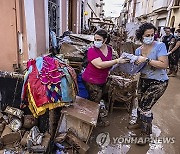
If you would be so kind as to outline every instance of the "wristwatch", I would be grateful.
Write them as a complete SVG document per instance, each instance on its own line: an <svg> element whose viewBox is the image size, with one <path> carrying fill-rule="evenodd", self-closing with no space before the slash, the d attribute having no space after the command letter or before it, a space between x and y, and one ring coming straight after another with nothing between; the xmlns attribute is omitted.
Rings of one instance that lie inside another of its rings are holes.
<svg viewBox="0 0 180 154"><path fill-rule="evenodd" d="M145 62L148 64L153 60L149 58L148 59L147 57Z"/></svg>

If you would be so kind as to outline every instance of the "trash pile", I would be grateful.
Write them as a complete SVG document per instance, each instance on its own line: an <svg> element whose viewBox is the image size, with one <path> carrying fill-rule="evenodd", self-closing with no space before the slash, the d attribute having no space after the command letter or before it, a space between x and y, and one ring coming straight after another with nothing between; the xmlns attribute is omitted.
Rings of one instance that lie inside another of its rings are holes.
<svg viewBox="0 0 180 154"><path fill-rule="evenodd" d="M96 18L92 17L94 18L89 18L88 21L88 23L82 31L83 34L90 34L94 33L97 29L101 28L107 30L109 32L113 31L115 26L115 25L111 19L103 19L95 17Z"/></svg>
<svg viewBox="0 0 180 154"><path fill-rule="evenodd" d="M60 40L59 44L60 48L60 56L64 57L63 58L68 60L70 66L72 66L75 70L78 75L81 71L86 62L86 55L88 48L92 46L93 45L94 37L93 35L77 34L66 34L68 35L64 35L64 37Z"/></svg>
<svg viewBox="0 0 180 154"><path fill-rule="evenodd" d="M83 98L77 96L75 101L73 105L73 107L63 108L61 112L61 117L58 124L57 130L55 136L54 142L56 146L56 154L69 153L75 154L78 153L83 154L87 152L89 148L87 144L93 130L97 123L99 112L99 105L96 103Z"/></svg>
<svg viewBox="0 0 180 154"><path fill-rule="evenodd" d="M46 109L52 110L58 107L62 107L66 105L69 105L73 103L76 96L77 90L77 83L76 74L73 68L56 57L46 56L42 56L44 57L37 57L36 59L30 60L27 63L27 67L28 71L26 73L24 77L24 83L22 89L22 102L21 106L24 107L24 106L28 106L34 117L38 118L37 117L44 114L46 111Z"/></svg>
<svg viewBox="0 0 180 154"><path fill-rule="evenodd" d="M19 152L22 149L31 153L45 153L49 144L50 140L55 143L50 145L51 151L56 151L56 153L85 153L90 147L86 144L91 134L93 129L96 125L99 113L99 105L95 103L76 96L77 92L77 84L76 73L72 67L68 63L64 58L69 54L62 54L58 55L46 55L32 59L27 62L27 71L24 77L24 83L22 88L22 92L21 99L22 97L21 109L27 109L33 114L30 116L22 116L20 119L30 118L21 122L20 127L15 131L18 132L25 129L28 129L21 134L17 142L19 146L19 149L12 149ZM61 49L75 51L74 45L63 43ZM42 126L43 128L43 123L48 126L47 132L40 131ZM62 126L66 121L66 129L59 131ZM31 118L35 120L32 127L27 125L32 123ZM46 115L47 111L48 113L42 122L39 118ZM37 118L39 120L39 124L36 123ZM67 120L62 121L64 117ZM60 121L57 124L57 119ZM44 141L43 139L47 139ZM49 137L48 139L45 138Z"/></svg>
<svg viewBox="0 0 180 154"><path fill-rule="evenodd" d="M125 107L129 113L131 111L133 104L133 98L134 98L136 94L137 80L135 80L135 77L129 76L128 78L126 74L126 77L114 75L110 75L108 79L107 86L109 87L108 90L108 98L111 105L110 106L110 110L112 113L115 101L125 103Z"/></svg>
<svg viewBox="0 0 180 154"><path fill-rule="evenodd" d="M36 118L33 117L33 115L24 115L23 111L19 109L7 106L5 110L4 111L0 113L0 131L1 135L0 142L0 153L9 154L18 154L39 153L43 153L47 152L50 141L51 135L47 132L43 134L42 132L41 134L37 126L38 123Z"/></svg>
<svg viewBox="0 0 180 154"><path fill-rule="evenodd" d="M69 35L64 37L60 42L60 57L61 55L64 59L68 59L69 65L73 67L75 70L78 75L82 70L84 68L87 66L87 52L90 47L93 46L94 37L93 35L77 34L69 34ZM118 37L117 36L115 40L114 38L111 42L112 47L116 50L113 50L113 58L111 59L115 59L119 57L118 52L117 53L118 49L115 47L120 43L116 40L120 38ZM65 38L67 39L64 39Z"/></svg>
<svg viewBox="0 0 180 154"><path fill-rule="evenodd" d="M88 151L89 147L89 146L77 137L76 136L73 132L69 131L68 132L68 133L61 134L55 138L57 139L53 140L55 141L56 150L56 154L66 154L64 153L72 154L76 154L81 153L79 154L84 154Z"/></svg>
<svg viewBox="0 0 180 154"><path fill-rule="evenodd" d="M82 62L85 50L86 51L91 46L93 41L94 41L94 36L92 35L76 34L68 34L70 35L66 36L61 40L60 45L60 53L63 54L65 59L69 59L69 61L71 61ZM65 38L67 39L64 39Z"/></svg>
<svg viewBox="0 0 180 154"><path fill-rule="evenodd" d="M43 125L40 126L41 120L40 118L46 114L38 115L36 119L36 114L27 114L27 113L28 106L22 110L14 107L7 106L5 110L0 113L0 132L1 136L0 141L0 153L9 154L19 154L42 153L46 153L55 152L56 154L71 153L73 154L78 153L86 153L90 147L87 144L92 132L94 127L96 127L98 117L99 113L99 105L96 103L85 99L78 96L77 95L74 101L73 99L73 105L64 106L64 108L60 108L59 112L55 113L55 109L50 110L45 120L49 122L49 126L48 130L44 131L40 131ZM55 122L53 117L52 119L52 112L56 117L56 114L60 115L58 126L52 126ZM53 128L54 127L55 132L52 132Z"/></svg>

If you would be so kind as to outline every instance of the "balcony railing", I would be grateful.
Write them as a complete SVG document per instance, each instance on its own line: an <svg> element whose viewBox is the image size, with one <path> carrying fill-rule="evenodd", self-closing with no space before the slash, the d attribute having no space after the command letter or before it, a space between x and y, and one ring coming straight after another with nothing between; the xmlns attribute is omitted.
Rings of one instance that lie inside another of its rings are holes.
<svg viewBox="0 0 180 154"><path fill-rule="evenodd" d="M175 0L174 3L174 5L170 8L173 9L179 9L180 7L180 0Z"/></svg>

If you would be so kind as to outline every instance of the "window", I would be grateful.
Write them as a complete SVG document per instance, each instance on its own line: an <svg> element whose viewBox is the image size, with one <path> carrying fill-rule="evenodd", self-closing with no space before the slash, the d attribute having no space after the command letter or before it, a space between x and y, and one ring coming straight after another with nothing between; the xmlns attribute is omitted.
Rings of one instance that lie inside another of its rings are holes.
<svg viewBox="0 0 180 154"><path fill-rule="evenodd" d="M175 20L175 16L174 15L171 19L171 21L170 26L173 27L174 27Z"/></svg>
<svg viewBox="0 0 180 154"><path fill-rule="evenodd" d="M59 24L58 19L59 17L57 13L58 11L59 6L57 5L56 0L49 0L48 3L48 12L49 22L49 26L50 30L54 31L56 34L57 35L59 35Z"/></svg>
<svg viewBox="0 0 180 154"><path fill-rule="evenodd" d="M173 5L178 6L180 5L180 0L175 0L175 4Z"/></svg>

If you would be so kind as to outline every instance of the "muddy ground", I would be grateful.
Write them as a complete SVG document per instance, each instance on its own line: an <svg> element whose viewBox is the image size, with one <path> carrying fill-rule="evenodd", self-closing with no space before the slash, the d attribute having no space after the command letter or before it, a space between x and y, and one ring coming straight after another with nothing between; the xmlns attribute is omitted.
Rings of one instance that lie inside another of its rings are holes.
<svg viewBox="0 0 180 154"><path fill-rule="evenodd" d="M113 111L113 113L109 115L108 119L110 120L110 126L105 128L97 127L95 128L89 144L90 146L89 154L146 154L180 154L180 72L177 77L172 77L170 78L168 87L164 95L160 99L153 107L154 118L153 123L153 135L160 138L170 137L170 141L174 140L175 143L160 143L155 143L149 144L145 146L139 146L135 144L121 144L121 140L114 142L117 137L128 136L133 133L137 133L128 130L127 127L129 119L129 116L126 110L119 109ZM109 134L110 140L110 144L106 147L101 147L96 143L96 139L99 134L104 132Z"/></svg>

